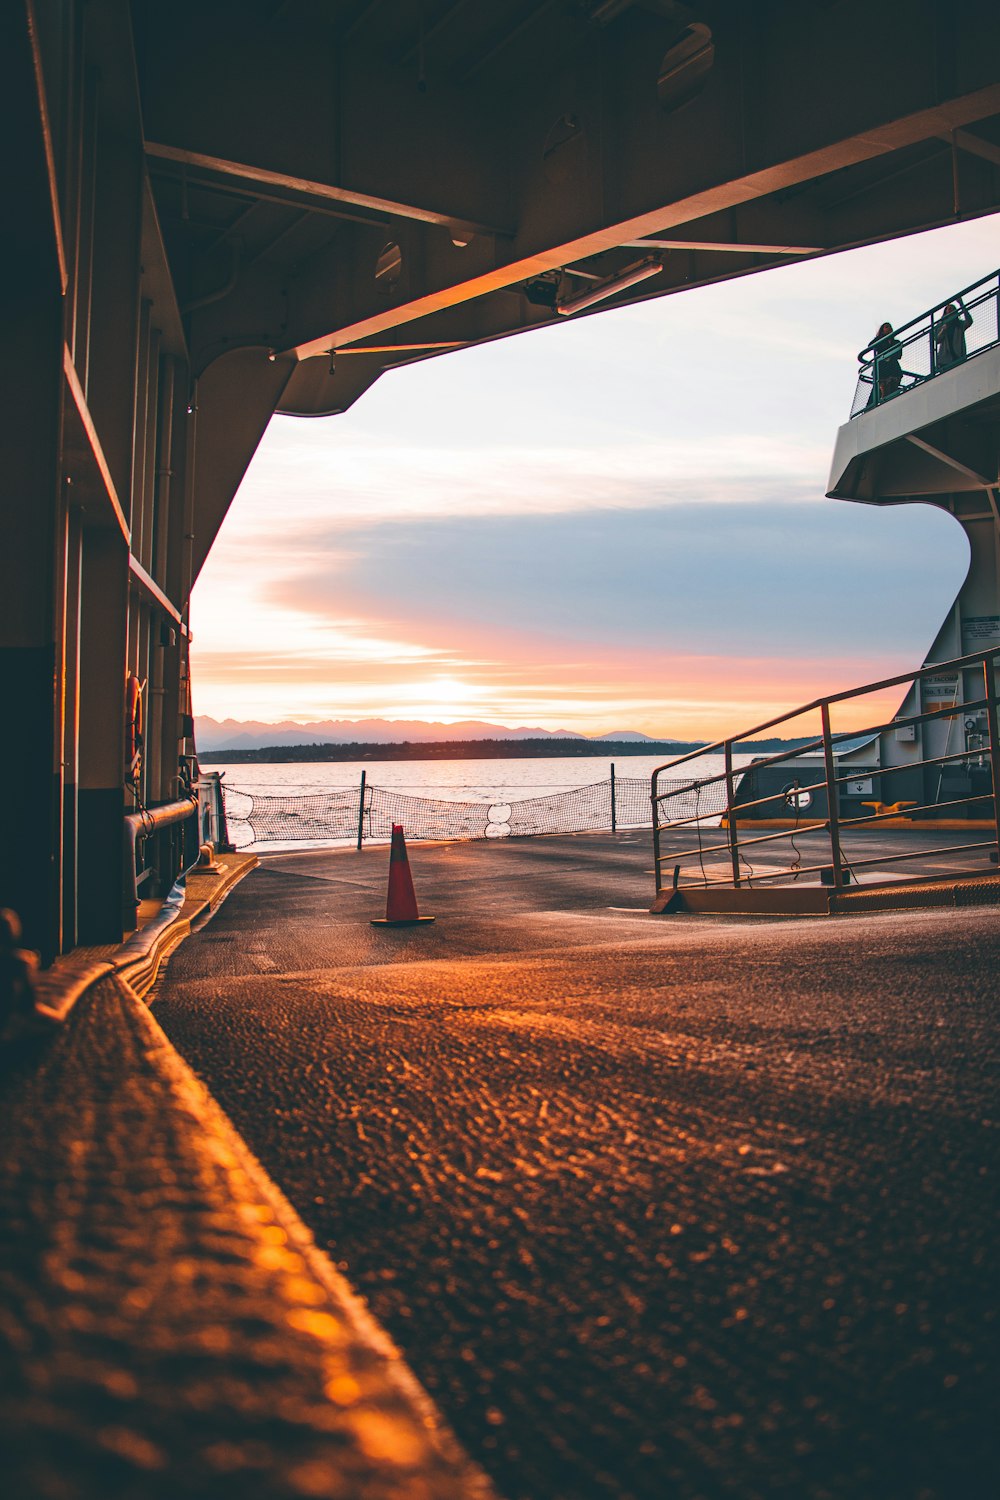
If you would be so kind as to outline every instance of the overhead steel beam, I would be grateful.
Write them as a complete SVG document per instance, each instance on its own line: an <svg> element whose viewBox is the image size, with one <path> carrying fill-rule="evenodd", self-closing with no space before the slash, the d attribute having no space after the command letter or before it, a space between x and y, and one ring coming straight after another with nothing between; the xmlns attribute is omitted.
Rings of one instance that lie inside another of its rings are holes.
<svg viewBox="0 0 1000 1500"><path fill-rule="evenodd" d="M230 196L250 203L251 208L260 203L274 204L287 208L299 208L342 221L378 227L388 225L392 219L386 214L362 213L327 199L322 200L288 190L281 192L267 189L242 179L227 180L187 178L187 188ZM165 169L152 166L150 176L161 182L172 182L180 186L183 180Z"/></svg>
<svg viewBox="0 0 1000 1500"><path fill-rule="evenodd" d="M627 242L628 248L641 248L722 253L751 253L794 256L805 256L824 253L825 247L706 241L676 240L653 237L648 237Z"/></svg>
<svg viewBox="0 0 1000 1500"><path fill-rule="evenodd" d="M398 343L343 347L337 348L336 355L391 354L405 352L462 348L466 341L452 340L450 341L426 341L410 343Z"/></svg>
<svg viewBox="0 0 1000 1500"><path fill-rule="evenodd" d="M996 476L989 478L962 463L958 459L913 433L908 433L905 440L940 463L965 478L970 479L978 486L988 490L997 482Z"/></svg>
<svg viewBox="0 0 1000 1500"><path fill-rule="evenodd" d="M128 568L130 577L138 590L179 628L185 630L181 611L168 597L130 551L128 559Z"/></svg>
<svg viewBox="0 0 1000 1500"><path fill-rule="evenodd" d="M471 236L508 236L509 232L496 227L445 214L435 210L396 201L260 167L161 143L146 141L145 153L152 158L174 162L257 184L264 188L282 189L319 200L377 212L395 218L438 226L455 233L464 232Z"/></svg>
<svg viewBox="0 0 1000 1500"><path fill-rule="evenodd" d="M958 99L917 112L742 177L734 178L668 204L651 206L647 211L619 222L601 226L568 242L541 247L484 273L383 310L294 346L294 353L302 360L495 292L594 255L663 234L665 230L795 187L845 168L887 155L1000 112L1000 85L994 84Z"/></svg>
<svg viewBox="0 0 1000 1500"><path fill-rule="evenodd" d="M59 199L59 188L55 157L56 153L52 123L45 84L40 44L38 20L35 11L34 0L27 0L25 14L37 95L38 118L44 150L52 217L52 230L62 289L65 294L68 283L68 269L67 254L63 236L62 215Z"/></svg>
<svg viewBox="0 0 1000 1500"><path fill-rule="evenodd" d="M943 137L959 149L966 152L977 156L996 165L1000 165L1000 147L995 144L967 131L958 129Z"/></svg>

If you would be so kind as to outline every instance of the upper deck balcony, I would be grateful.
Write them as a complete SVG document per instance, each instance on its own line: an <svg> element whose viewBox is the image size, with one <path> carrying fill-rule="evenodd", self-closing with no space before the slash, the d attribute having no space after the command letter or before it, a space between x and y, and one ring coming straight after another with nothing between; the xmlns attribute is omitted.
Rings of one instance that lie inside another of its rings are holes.
<svg viewBox="0 0 1000 1500"><path fill-rule="evenodd" d="M949 504L946 497L997 486L1000 460L1000 273L994 272L869 345L859 356L861 366L849 421L839 430L828 486L829 496L877 504L927 499Z"/></svg>

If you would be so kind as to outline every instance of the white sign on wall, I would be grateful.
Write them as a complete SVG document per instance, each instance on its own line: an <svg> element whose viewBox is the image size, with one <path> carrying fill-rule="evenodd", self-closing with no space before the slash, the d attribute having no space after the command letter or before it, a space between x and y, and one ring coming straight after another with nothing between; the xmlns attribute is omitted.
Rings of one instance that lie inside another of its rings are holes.
<svg viewBox="0 0 1000 1500"><path fill-rule="evenodd" d="M963 653L968 654L987 649L1000 644L1000 615L965 616L962 621L962 631Z"/></svg>

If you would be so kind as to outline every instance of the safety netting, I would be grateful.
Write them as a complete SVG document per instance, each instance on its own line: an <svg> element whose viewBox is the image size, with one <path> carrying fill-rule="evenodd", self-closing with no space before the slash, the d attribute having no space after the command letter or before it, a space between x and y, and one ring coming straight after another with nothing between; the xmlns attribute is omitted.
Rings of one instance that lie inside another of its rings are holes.
<svg viewBox="0 0 1000 1500"><path fill-rule="evenodd" d="M716 780L705 783L660 780L657 789L658 818L661 827L672 824L696 819L708 823L718 819L725 813L727 804L726 781Z"/></svg>
<svg viewBox="0 0 1000 1500"><path fill-rule="evenodd" d="M230 839L238 849L273 842L389 842L393 824L402 824L409 840L490 839L620 828L651 827L650 779L646 777L620 777L547 795L521 799L497 795L491 800L462 801L421 796L374 785L360 787L304 793L265 793L223 784ZM725 810L725 787L705 786L704 796L691 794L690 783L660 781L660 822Z"/></svg>

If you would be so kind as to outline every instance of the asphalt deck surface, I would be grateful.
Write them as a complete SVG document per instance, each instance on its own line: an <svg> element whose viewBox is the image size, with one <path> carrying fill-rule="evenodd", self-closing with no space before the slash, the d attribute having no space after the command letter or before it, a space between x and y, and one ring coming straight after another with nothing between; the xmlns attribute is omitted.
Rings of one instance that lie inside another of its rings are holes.
<svg viewBox="0 0 1000 1500"><path fill-rule="evenodd" d="M881 913L820 919L652 917L648 834L410 847L418 898L435 925L398 931L368 925L384 904L387 850L333 851L270 857L237 888L210 924L179 948L158 988L154 1014L354 1287L365 1296L461 1439L509 1500L753 1497L949 1500L995 1494L996 1199L994 1186L999 928L996 908Z"/></svg>
<svg viewBox="0 0 1000 1500"><path fill-rule="evenodd" d="M395 1350L335 1270L120 974L106 973L80 996L61 1025L7 1044L0 1060L0 1468L3 1500L359 1500L490 1500L492 1487L464 1456Z"/></svg>

